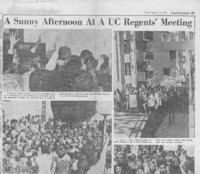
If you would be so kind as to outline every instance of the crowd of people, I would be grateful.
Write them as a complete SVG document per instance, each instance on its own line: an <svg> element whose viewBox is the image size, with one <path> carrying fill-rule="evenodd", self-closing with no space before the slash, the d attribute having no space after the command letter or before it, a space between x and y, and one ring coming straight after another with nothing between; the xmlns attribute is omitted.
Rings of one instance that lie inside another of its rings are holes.
<svg viewBox="0 0 200 174"><path fill-rule="evenodd" d="M116 145L114 151L114 174L194 174L194 157L190 156L188 156L187 151L184 147L180 146L177 146L176 150L174 149L169 149L165 150L165 146L157 145L158 146L148 145L133 146L127 145Z"/></svg>
<svg viewBox="0 0 200 174"><path fill-rule="evenodd" d="M62 45L62 37L57 35L54 45L55 49L49 53L44 50L42 55L37 55L37 50L41 43L41 36L39 36L38 40L34 47L30 48L27 53L23 57L19 52L19 44L18 46L19 39L16 39L17 37L15 33L10 33L7 38L8 42L6 42L8 46L4 45L4 53L3 57L4 61L3 67L4 77L4 91L16 90L21 91L111 91L111 65L109 64L110 60L109 56L102 54L96 59L93 54L90 50L86 49L82 50L79 55L71 55L71 48L66 45ZM15 86L11 86L12 83L9 81L14 81L15 78Z"/></svg>
<svg viewBox="0 0 200 174"><path fill-rule="evenodd" d="M105 123L105 131L103 137L102 129L99 125L99 122L94 120L92 123L88 121L74 123L72 127L58 120L51 118L47 120L43 117L39 115L33 115L35 116L28 115L18 120L14 119L10 120L6 119L4 114L3 133L3 167L4 173L32 173L73 174L84 174L89 173L92 168L103 160L101 168L109 171L111 167L111 120Z"/></svg>
<svg viewBox="0 0 200 174"><path fill-rule="evenodd" d="M189 109L189 89L187 85L177 86L178 87L173 86L169 86L155 85L156 86L150 85L146 87L144 85L140 85L138 88L130 87L132 86L127 86L126 90L122 90L116 89L114 93L115 95L115 112L124 111L128 112L131 111L130 104L131 103L130 99L130 95L136 95L137 104L138 112L144 114L149 114L153 113L157 114L158 110L165 110L170 113L169 114L169 124L170 124L174 121L175 113L176 111L183 112L187 113Z"/></svg>

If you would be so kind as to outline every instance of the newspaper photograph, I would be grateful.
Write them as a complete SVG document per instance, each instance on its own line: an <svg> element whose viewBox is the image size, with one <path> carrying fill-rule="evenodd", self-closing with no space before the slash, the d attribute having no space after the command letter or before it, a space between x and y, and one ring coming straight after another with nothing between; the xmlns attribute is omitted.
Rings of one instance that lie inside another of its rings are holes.
<svg viewBox="0 0 200 174"><path fill-rule="evenodd" d="M112 130L111 107L107 108L105 106L111 106L111 102L91 101L3 101L3 173L33 173L48 174L52 173L57 174L94 174L97 170L105 174L110 173L111 169Z"/></svg>
<svg viewBox="0 0 200 174"><path fill-rule="evenodd" d="M114 73L114 108L115 112L114 121L114 133L115 138L135 138L139 137L148 138L194 138L194 128L190 127L194 118L195 78L195 51L194 47L195 33L194 31L116 31L114 43L115 47L114 62L115 66Z"/></svg>
<svg viewBox="0 0 200 174"><path fill-rule="evenodd" d="M93 91L102 92L100 91L111 92L112 88L112 74L111 69L112 65L111 54L112 46L111 44L112 34L111 30L52 30L18 29L5 29L3 32L3 92L35 92L39 91L50 92L65 92L69 91L88 92L95 92Z"/></svg>
<svg viewBox="0 0 200 174"><path fill-rule="evenodd" d="M194 174L194 167L195 159L194 146L170 145L114 145L114 174L144 174L148 173L157 174Z"/></svg>

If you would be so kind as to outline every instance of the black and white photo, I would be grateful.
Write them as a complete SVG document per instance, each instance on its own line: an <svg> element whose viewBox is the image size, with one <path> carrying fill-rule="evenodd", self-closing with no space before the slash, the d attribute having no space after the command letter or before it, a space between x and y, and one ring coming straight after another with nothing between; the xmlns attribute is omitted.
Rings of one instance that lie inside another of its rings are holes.
<svg viewBox="0 0 200 174"><path fill-rule="evenodd" d="M112 34L111 30L53 30L44 29L39 30L27 29L5 29L3 33L3 88L4 92L36 92L40 91L49 92L60 92L77 91L81 92L85 91L90 92L102 92L100 91L110 92L112 88L112 71L111 73L112 61L111 53L112 47L111 42L112 38Z"/></svg>
<svg viewBox="0 0 200 174"><path fill-rule="evenodd" d="M58 174L92 174L96 173L103 174L111 174L112 130L111 108L111 101L100 102L102 101L3 101L3 132L2 136L3 142L3 173L19 173ZM110 106L109 109L105 106Z"/></svg>
<svg viewBox="0 0 200 174"><path fill-rule="evenodd" d="M114 145L114 174L195 174L195 160L194 145Z"/></svg>
<svg viewBox="0 0 200 174"><path fill-rule="evenodd" d="M195 59L194 42L195 32L175 31L116 31L114 41L115 50L114 57L114 90L114 108L115 112L114 123L114 130L115 138L134 138L138 137L145 138L183 138L194 137L194 109L195 87Z"/></svg>

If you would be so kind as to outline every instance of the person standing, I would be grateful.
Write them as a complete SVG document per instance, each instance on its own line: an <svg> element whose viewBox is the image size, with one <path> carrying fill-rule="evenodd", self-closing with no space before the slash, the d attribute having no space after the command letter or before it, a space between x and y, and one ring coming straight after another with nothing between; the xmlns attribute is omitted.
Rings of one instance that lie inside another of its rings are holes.
<svg viewBox="0 0 200 174"><path fill-rule="evenodd" d="M53 155L52 160L51 170L52 174L69 174L70 170L69 172L71 164L71 160L70 156L66 153L66 145L61 143L58 143L58 146L56 148L56 153L57 154Z"/></svg>
<svg viewBox="0 0 200 174"><path fill-rule="evenodd" d="M130 100L131 90L131 86L127 84L126 87L126 111L129 112L130 108Z"/></svg>
<svg viewBox="0 0 200 174"><path fill-rule="evenodd" d="M155 103L155 95L153 91L151 91L148 97L148 102L149 114L150 114L154 111Z"/></svg>
<svg viewBox="0 0 200 174"><path fill-rule="evenodd" d="M146 114L147 114L147 103L148 105L147 100L147 93L145 89L142 89L141 94L141 102L142 100L141 104L142 102L143 113Z"/></svg>
<svg viewBox="0 0 200 174"><path fill-rule="evenodd" d="M175 98L176 100L174 92L173 92L171 88L171 91L169 93L168 107L169 119L169 126L173 123L175 122L175 115L176 103Z"/></svg>
<svg viewBox="0 0 200 174"><path fill-rule="evenodd" d="M161 105L161 98L159 94L159 92L160 91L156 90L154 95L155 99L155 117L157 117L159 108Z"/></svg>
<svg viewBox="0 0 200 174"><path fill-rule="evenodd" d="M8 51L5 50L3 51L4 55L3 54L4 59L3 66L3 70L4 74L13 73L18 69L19 63L19 59L16 48L15 49L17 42L21 39L16 39L16 33L10 33L8 37L9 39L10 44L9 47ZM6 48L6 45L3 47Z"/></svg>
<svg viewBox="0 0 200 174"><path fill-rule="evenodd" d="M138 111L140 115L142 112L142 88L140 87L138 88L137 97L137 101Z"/></svg>

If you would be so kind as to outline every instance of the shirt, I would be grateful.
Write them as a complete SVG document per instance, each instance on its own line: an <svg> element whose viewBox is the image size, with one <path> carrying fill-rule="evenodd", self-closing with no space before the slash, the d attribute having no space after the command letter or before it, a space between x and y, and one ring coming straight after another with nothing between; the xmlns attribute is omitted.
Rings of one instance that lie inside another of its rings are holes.
<svg viewBox="0 0 200 174"><path fill-rule="evenodd" d="M53 161L55 164L55 172L53 173L58 174L69 174L69 162L71 161L70 157L66 154L66 155L61 158L60 158L57 156L53 156Z"/></svg>
<svg viewBox="0 0 200 174"><path fill-rule="evenodd" d="M55 69L56 65L57 65L58 55L58 51L55 51L49 60L45 67L46 70L50 70L50 71Z"/></svg>
<svg viewBox="0 0 200 174"><path fill-rule="evenodd" d="M158 170L154 173L157 174L170 174L167 170L163 173L160 172L160 170Z"/></svg>
<svg viewBox="0 0 200 174"><path fill-rule="evenodd" d="M151 94L148 99L148 105L149 107L153 107L155 103L155 99L153 95L154 94Z"/></svg>

